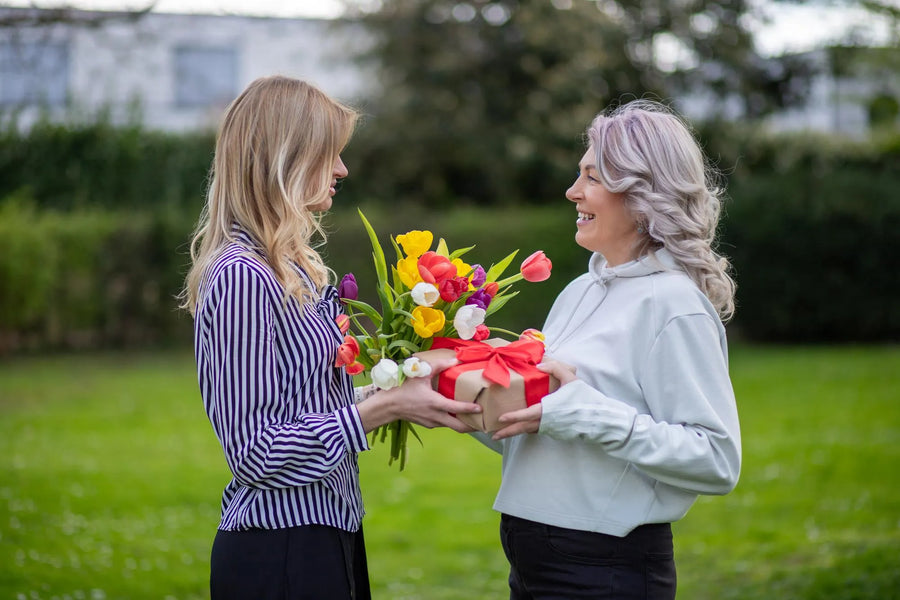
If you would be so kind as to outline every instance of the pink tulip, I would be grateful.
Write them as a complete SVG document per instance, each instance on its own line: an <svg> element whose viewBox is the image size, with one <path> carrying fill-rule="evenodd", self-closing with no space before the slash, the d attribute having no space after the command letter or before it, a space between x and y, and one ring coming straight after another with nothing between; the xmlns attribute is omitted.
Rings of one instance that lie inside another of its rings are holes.
<svg viewBox="0 0 900 600"><path fill-rule="evenodd" d="M549 258L547 258L543 251L538 250L523 261L520 268L521 273L525 280L531 282L538 282L546 280L551 276L552 264Z"/></svg>

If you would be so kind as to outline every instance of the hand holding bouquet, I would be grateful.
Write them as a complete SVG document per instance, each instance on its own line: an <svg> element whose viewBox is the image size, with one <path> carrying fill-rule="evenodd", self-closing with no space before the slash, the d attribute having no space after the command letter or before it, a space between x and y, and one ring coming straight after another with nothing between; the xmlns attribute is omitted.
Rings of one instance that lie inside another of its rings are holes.
<svg viewBox="0 0 900 600"><path fill-rule="evenodd" d="M376 233L361 211L360 215L371 242L377 280L376 290L381 311L358 299L358 288L353 274L344 275L339 288L342 300L349 308L349 314L339 317L339 325L346 334L335 363L351 374L369 373L374 385L383 390L400 385L406 377L427 377L431 375L431 366L412 355L430 349L434 336L483 341L494 331L518 337L515 333L486 326L485 320L518 294L511 286L522 279L533 282L546 280L550 275L552 264L542 251L535 252L522 263L519 272L503 279L499 279L515 258L517 250L486 269L480 264L468 264L462 259L474 246L451 251L441 238L433 251L434 237L430 231L417 230L390 238L398 259L389 267ZM419 438L411 424L405 421L396 421L373 431L373 439L385 440L391 433L391 463L399 458L401 469L405 466L408 432Z"/></svg>

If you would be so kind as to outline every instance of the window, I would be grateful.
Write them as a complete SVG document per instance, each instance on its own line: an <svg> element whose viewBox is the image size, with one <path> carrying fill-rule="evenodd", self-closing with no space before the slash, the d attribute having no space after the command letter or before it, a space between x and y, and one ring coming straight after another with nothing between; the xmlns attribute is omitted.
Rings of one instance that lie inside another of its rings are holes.
<svg viewBox="0 0 900 600"><path fill-rule="evenodd" d="M40 104L47 106L64 106L67 98L69 71L69 53L67 44L59 42L22 42L14 41L0 41L0 105L17 105Z"/></svg>
<svg viewBox="0 0 900 600"><path fill-rule="evenodd" d="M188 107L201 107L228 104L236 94L237 64L237 52L232 48L198 47L177 47L174 54L175 72L175 98L177 106Z"/></svg>

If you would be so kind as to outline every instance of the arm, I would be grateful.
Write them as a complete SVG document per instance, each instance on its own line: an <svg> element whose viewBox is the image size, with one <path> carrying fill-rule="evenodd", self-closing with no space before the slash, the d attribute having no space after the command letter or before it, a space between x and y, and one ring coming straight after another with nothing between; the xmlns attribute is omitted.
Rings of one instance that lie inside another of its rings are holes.
<svg viewBox="0 0 900 600"><path fill-rule="evenodd" d="M610 398L577 378L563 364L552 361L540 366L558 378L563 386L532 407L504 415L500 420L508 425L494 435L494 440L524 433L539 432L559 440L595 443L609 455L628 461L656 480L696 493L725 494L736 485L741 463L740 434L736 406L726 364L720 348L717 328L709 315L692 315L672 320L658 336L647 358L640 380L650 414L640 414L632 405Z"/></svg>
<svg viewBox="0 0 900 600"><path fill-rule="evenodd" d="M736 486L741 462L740 435L735 401L715 322L707 315L690 315L674 319L665 326L653 344L639 378L650 414L642 414L626 403L613 399L577 380L544 399L540 432L560 440L587 440L597 444L610 455L628 461L653 478L673 486L697 493L724 495Z"/></svg>
<svg viewBox="0 0 900 600"><path fill-rule="evenodd" d="M209 303L204 311L206 330L202 344L208 356L201 377L204 399L210 421L223 448L228 465L236 480L243 486L268 489L299 486L323 479L349 453L367 449L365 434L356 407L352 405L331 413L303 415L298 421L285 421L283 413L284 399L279 397L278 361L273 340L273 307L262 275L246 264L237 263L223 270L212 284Z"/></svg>

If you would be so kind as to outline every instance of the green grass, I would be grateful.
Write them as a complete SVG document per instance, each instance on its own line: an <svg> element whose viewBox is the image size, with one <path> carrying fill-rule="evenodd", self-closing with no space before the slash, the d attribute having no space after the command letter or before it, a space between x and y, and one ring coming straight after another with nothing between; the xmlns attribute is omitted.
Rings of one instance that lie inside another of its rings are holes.
<svg viewBox="0 0 900 600"><path fill-rule="evenodd" d="M191 355L183 352L14 359L0 364L0 599L178 599L207 597L208 551L217 524L219 495L228 477L221 454L199 401ZM726 497L702 498L675 528L680 599L900 599L900 367L900 347L795 348L739 347L732 352L732 370L742 421L745 463L738 489ZM380 445L360 458L367 511L365 526L375 598L439 600L506 597L506 564L497 538L498 516L490 508L499 478L499 458L467 437L444 431L424 431L425 447L412 446L409 466L402 474L387 466L387 448Z"/></svg>

